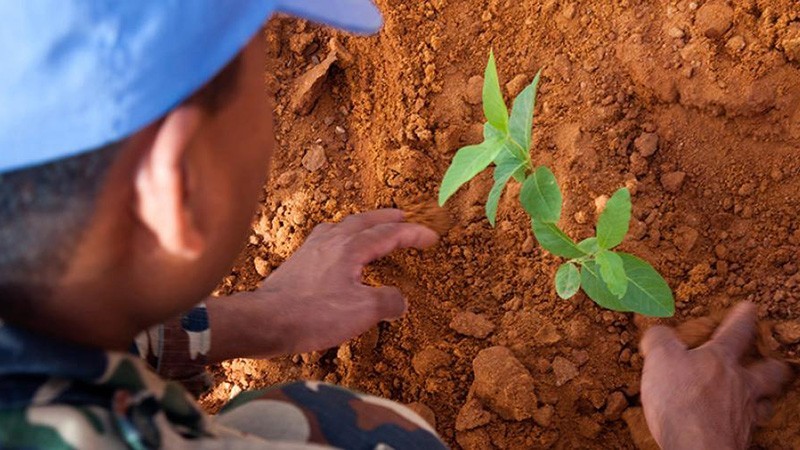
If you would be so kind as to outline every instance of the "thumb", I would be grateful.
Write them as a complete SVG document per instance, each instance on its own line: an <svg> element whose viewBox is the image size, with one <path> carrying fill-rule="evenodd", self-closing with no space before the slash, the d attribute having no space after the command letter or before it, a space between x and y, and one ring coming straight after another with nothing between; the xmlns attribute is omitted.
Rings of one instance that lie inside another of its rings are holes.
<svg viewBox="0 0 800 450"><path fill-rule="evenodd" d="M651 357L660 352L669 357L681 354L686 351L686 346L676 335L673 329L664 326L656 325L647 330L640 344L640 348L645 358Z"/></svg>
<svg viewBox="0 0 800 450"><path fill-rule="evenodd" d="M368 288L375 303L375 310L379 321L384 320L388 321L397 319L403 316L407 310L407 302L399 290L394 287L385 286L379 287Z"/></svg>

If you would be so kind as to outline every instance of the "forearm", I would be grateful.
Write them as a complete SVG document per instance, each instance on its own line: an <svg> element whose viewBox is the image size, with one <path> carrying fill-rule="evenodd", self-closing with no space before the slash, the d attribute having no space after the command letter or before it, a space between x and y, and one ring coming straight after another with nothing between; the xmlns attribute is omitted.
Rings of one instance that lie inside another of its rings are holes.
<svg viewBox="0 0 800 450"><path fill-rule="evenodd" d="M232 296L206 299L206 303L213 336L208 359L210 363L217 363L225 360L244 357L257 358L268 358L288 353L290 349L288 335L291 327L286 324L281 303L283 299L278 298L278 294L261 290L256 293L252 292L237 293Z"/></svg>

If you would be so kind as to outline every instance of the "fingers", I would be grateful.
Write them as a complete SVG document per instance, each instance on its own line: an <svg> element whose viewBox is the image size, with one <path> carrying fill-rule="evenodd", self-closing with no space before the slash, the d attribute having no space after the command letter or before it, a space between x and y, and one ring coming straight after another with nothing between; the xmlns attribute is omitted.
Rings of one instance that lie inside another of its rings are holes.
<svg viewBox="0 0 800 450"><path fill-rule="evenodd" d="M375 299L376 311L378 316L376 320L394 320L403 316L407 309L407 303L405 299L398 289L393 287L386 286L384 287L369 287L370 293Z"/></svg>
<svg viewBox="0 0 800 450"><path fill-rule="evenodd" d="M747 380L756 399L766 397L775 397L779 395L784 385L788 380L790 375L790 368L784 363L775 359L770 358L758 362L746 368Z"/></svg>
<svg viewBox="0 0 800 450"><path fill-rule="evenodd" d="M361 232L377 225L402 222L404 214L401 210L385 208L348 216L343 221L336 225L337 231L343 234L351 234Z"/></svg>
<svg viewBox="0 0 800 450"><path fill-rule="evenodd" d="M652 326L645 334L640 344L640 348L645 358L660 354L667 357L676 356L682 354L686 351L686 346L676 335L673 329L663 326Z"/></svg>
<svg viewBox="0 0 800 450"><path fill-rule="evenodd" d="M730 357L738 360L749 348L752 345L756 330L756 316L757 310L756 305L750 302L741 302L734 307L726 316L714 333L711 339L706 345L721 350Z"/></svg>
<svg viewBox="0 0 800 450"><path fill-rule="evenodd" d="M353 236L350 245L350 253L355 262L363 266L387 255L395 250L405 248L426 248L436 243L438 239L437 233L419 224L403 223L389 223L374 226Z"/></svg>

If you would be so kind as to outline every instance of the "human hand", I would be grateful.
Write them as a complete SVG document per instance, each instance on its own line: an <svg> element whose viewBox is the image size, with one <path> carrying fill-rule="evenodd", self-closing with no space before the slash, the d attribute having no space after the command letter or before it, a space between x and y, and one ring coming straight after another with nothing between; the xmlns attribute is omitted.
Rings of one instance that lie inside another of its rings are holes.
<svg viewBox="0 0 800 450"><path fill-rule="evenodd" d="M402 294L394 287L372 287L362 284L362 271L366 265L400 248L426 248L437 242L438 234L422 225L403 222L404 213L396 209L383 209L350 216L338 224L319 224L299 249L265 280L256 291L208 302L212 331L211 361L217 361L237 357L270 357L278 354L301 353L335 346L368 330L380 321L400 318L408 308Z"/></svg>
<svg viewBox="0 0 800 450"><path fill-rule="evenodd" d="M763 359L746 367L742 365L741 359L753 343L756 331L756 305L744 301L730 311L708 342L690 351L669 327L657 326L648 330L640 345L645 358L641 390L641 397L647 424L657 443L664 449L746 449L757 423L765 421L771 413L771 398L777 396L789 375L788 365L774 359Z"/></svg>

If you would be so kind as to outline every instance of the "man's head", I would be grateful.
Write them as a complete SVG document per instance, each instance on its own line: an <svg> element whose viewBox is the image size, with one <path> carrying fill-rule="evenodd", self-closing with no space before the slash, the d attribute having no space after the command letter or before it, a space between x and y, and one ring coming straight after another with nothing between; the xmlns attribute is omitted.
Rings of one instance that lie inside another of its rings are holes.
<svg viewBox="0 0 800 450"><path fill-rule="evenodd" d="M115 328L131 317L136 328L144 327L187 308L210 291L241 247L265 179L272 150L272 112L263 87L264 52L262 40L256 37L228 67L206 86L156 122L121 141L104 148L44 165L5 174L0 183L0 203L4 220L0 228L2 245L10 250L0 261L0 313L7 319L24 323L34 317L104 316Z"/></svg>
<svg viewBox="0 0 800 450"><path fill-rule="evenodd" d="M98 87L98 112L107 111L110 117L90 111L95 105L89 100L77 114L87 116L77 119L65 115L63 120L89 124L88 137L68 136L64 143L92 142L96 134L113 136L131 126L135 129L93 151L74 149L38 152L37 143L55 143L52 133L65 132L62 124L48 125L52 112L43 109L41 139L26 126L14 137L2 128L5 117L0 113L0 143L18 143L21 150L0 156L0 261L0 318L95 345L124 347L137 331L177 314L203 298L226 271L242 245L268 170L273 144L271 108L263 87L264 41L249 31L250 40L216 77L144 125L124 124L129 117L142 115L124 110L142 100L145 109L153 109L141 92L131 96L112 81ZM360 23L363 32L375 27L374 7L366 0L334 0L364 17L344 17L341 10L312 2L272 0L265 9L302 12L312 19ZM147 77L126 76L134 90L147 83L146 93L162 88ZM20 110L31 117L54 100L36 98ZM46 64L39 68L32 57L11 58L26 70L49 70ZM187 71L185 54L174 54L184 72L167 71L173 77L197 78ZM198 70L205 70L205 60L219 58L217 47L198 58ZM146 65L160 58L121 53L126 57ZM4 77L0 74L0 99L19 95L3 85ZM151 103L164 103L176 93L169 90L153 97ZM150 33L137 41L151 39L153 24L137 24ZM144 2L143 9L159 11L159 2ZM93 14L107 13L106 8L92 4ZM259 1L241 0L245 4L264 9ZM117 39L124 40L129 30L116 30ZM65 50L84 57L85 48ZM12 69L11 82L25 83L22 76L14 78ZM51 329L53 322L69 333ZM0 48L7 37L0 30ZM258 23L246 16L242 23ZM111 20L102 24L125 26ZM204 2L198 2L199 8L211 8ZM128 45L126 52L142 50ZM94 37L97 29L85 33Z"/></svg>

